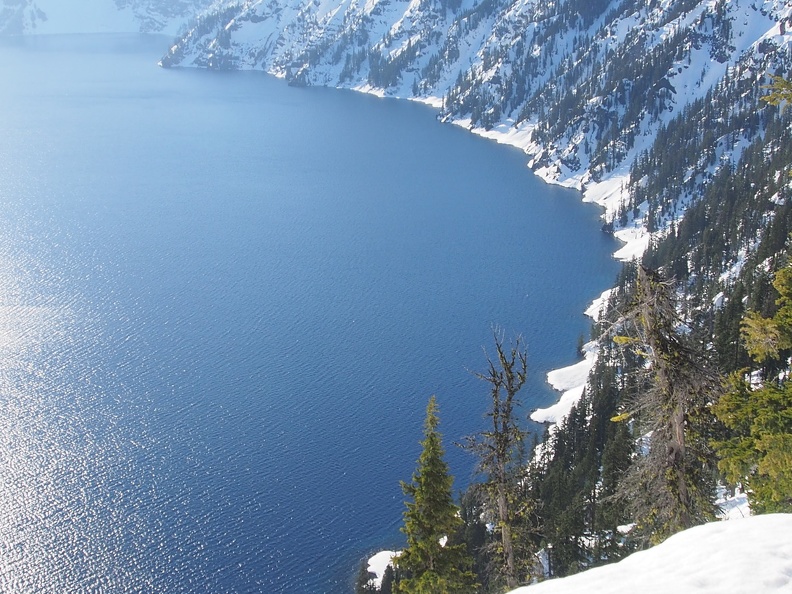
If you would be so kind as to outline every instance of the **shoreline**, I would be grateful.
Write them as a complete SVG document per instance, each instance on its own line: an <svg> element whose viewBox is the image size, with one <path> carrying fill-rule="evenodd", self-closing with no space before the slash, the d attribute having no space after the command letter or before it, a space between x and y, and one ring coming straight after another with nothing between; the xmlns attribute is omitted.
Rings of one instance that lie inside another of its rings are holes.
<svg viewBox="0 0 792 594"><path fill-rule="evenodd" d="M525 166L546 183L576 190L580 193L581 202L599 205L603 210L600 218L605 222L614 221L626 195L623 189L629 179L629 159L598 182L591 180L587 170L577 172L563 171L562 164L555 162L548 167L533 169L533 164L544 148L529 140L535 127L529 121L516 127L508 120L495 126L490 130L473 126L469 119L448 119L443 122L461 127L478 136L521 150L527 158ZM587 384L589 374L597 360L598 349L593 339L583 346L583 358L573 363L547 372L545 380L559 395L558 400L549 406L535 409L529 416L532 421L552 426L561 422L579 401ZM626 226L615 228L613 236L623 244L611 256L623 263L640 258L648 246L651 236L643 224L646 208L642 207L638 217L630 220ZM405 97L395 94L387 94L381 89L363 85L349 87L337 86L332 88L351 90L380 97L412 101L426 105L438 111L442 108L442 97ZM583 313L596 322L614 289L612 286L595 298Z"/></svg>
<svg viewBox="0 0 792 594"><path fill-rule="evenodd" d="M623 189L629 179L629 166L624 164L606 176L600 182L587 181L588 172L563 174L560 163L533 171L532 164L541 149L528 141L534 128L528 123L517 129L502 123L489 131L471 126L469 121L461 120L453 124L464 126L473 133L506 145L521 149L529 159L526 165L541 179L548 183L577 190L581 195L582 202L596 204L604 210L601 216L602 222L614 221L625 196ZM583 359L566 366L551 370L546 375L546 381L555 391L560 393L558 400L550 406L535 409L529 416L531 420L551 427L562 422L582 397L588 382L589 375L596 363L599 349L595 339L590 338L583 348ZM641 216L628 222L627 226L616 229L612 235L623 244L611 256L623 263L639 258L647 248L651 237L643 225L644 209ZM584 313L596 323L615 288L611 286L594 299Z"/></svg>
<svg viewBox="0 0 792 594"><path fill-rule="evenodd" d="M538 177L546 183L576 190L580 193L582 203L594 203L604 209L600 217L605 222L614 221L625 196L623 189L629 179L629 159L598 182L591 180L588 171L577 172L563 171L563 165L556 162L547 167L536 169L532 167L536 157L545 149L529 140L535 127L529 121L516 127L508 120L495 126L490 130L473 126L469 119L448 119L443 122L461 127L478 136L521 150L527 158L526 165ZM547 372L545 380L560 395L555 403L549 406L535 409L529 416L532 421L552 426L562 422L582 396L590 372L596 363L598 351L595 341L591 340L584 345L582 360ZM642 206L638 217L630 220L626 226L614 229L613 236L623 244L611 256L623 263L640 257L648 246L651 236L643 224L646 211ZM442 97L406 97L395 94L387 94L382 89L364 85L347 87L337 86L331 88L350 90L379 97L411 101L424 104L438 111L442 108ZM601 313L614 288L610 287L595 298L583 313L597 322Z"/></svg>

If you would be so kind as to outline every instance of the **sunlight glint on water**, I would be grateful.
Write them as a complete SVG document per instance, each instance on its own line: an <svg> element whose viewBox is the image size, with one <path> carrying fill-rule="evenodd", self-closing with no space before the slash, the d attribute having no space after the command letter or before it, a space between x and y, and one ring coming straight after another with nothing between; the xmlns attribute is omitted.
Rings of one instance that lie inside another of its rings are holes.
<svg viewBox="0 0 792 594"><path fill-rule="evenodd" d="M10 82L0 88L0 416L0 591L45 593L349 593L359 559L377 548L399 546L402 499L399 483L413 472L426 398L437 393L448 443L480 429L485 392L468 371L481 367L492 323L526 335L531 368L525 413L555 397L543 381L547 369L575 361L574 344L590 323L580 313L613 280L612 240L598 232L598 212L569 191L544 185L526 170L523 155L437 123L430 109L325 89L295 89L259 73L164 71L154 66L167 40L134 36L8 39L0 48L0 67ZM449 444L448 458L460 488L470 480L471 459Z"/></svg>
<svg viewBox="0 0 792 594"><path fill-rule="evenodd" d="M0 253L0 459L0 592L77 592L87 588L100 592L108 585L126 584L133 590L145 589L147 571L137 571L132 557L123 558L123 550L135 544L136 502L125 500L131 493L125 486L128 476L146 477L130 455L130 443L116 442L117 426L133 419L123 419L123 405L112 412L101 400L123 396L121 391L90 365L100 344L97 329L86 326L77 301L64 294L48 297L31 292L18 281L26 276L25 272L42 266L17 246L5 245Z"/></svg>

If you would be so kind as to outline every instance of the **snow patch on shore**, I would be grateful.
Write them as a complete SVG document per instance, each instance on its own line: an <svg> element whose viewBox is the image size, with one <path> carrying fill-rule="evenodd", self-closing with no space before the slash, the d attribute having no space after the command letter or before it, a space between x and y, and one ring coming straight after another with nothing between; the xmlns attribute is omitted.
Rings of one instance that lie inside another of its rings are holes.
<svg viewBox="0 0 792 594"><path fill-rule="evenodd" d="M584 345L584 360L569 366L551 371L547 375L547 381L554 389L563 393L557 403L549 407L536 410L529 416L534 422L559 424L570 412L573 407L578 403L582 396L590 373L596 361L597 353L597 344L593 341Z"/></svg>
<svg viewBox="0 0 792 594"><path fill-rule="evenodd" d="M563 172L554 165L549 168L537 169L533 172L548 183L581 190L583 201L596 204L603 208L602 218L604 222L614 221L627 195L626 189L629 179L629 169L626 163L595 183L583 173ZM547 375L548 384L561 393L559 401L552 406L534 411L529 417L535 422L553 424L561 423L583 395L589 374L596 362L598 353L596 342L585 344L583 360L569 366L551 371ZM639 260L651 242L651 235L646 229L644 222L646 211L644 204L633 217L622 227L616 229L614 236L624 244L614 253L614 258L623 261ZM475 134L521 149L528 155L538 150L531 140L533 126L526 124L515 127L508 121L488 130L471 126L470 120L455 120L453 123L467 128ZM609 289L593 301L585 313L594 320L598 320L613 289Z"/></svg>
<svg viewBox="0 0 792 594"><path fill-rule="evenodd" d="M577 171L565 171L555 162L547 167L535 169L533 172L547 183L581 191L583 201L596 204L603 208L602 218L604 222L614 221L627 195L626 189L629 181L629 158L622 166L611 172L598 182L591 180L584 167ZM490 130L472 126L470 119L458 119L451 122L466 128L475 134L522 150L528 155L539 153L541 149L531 139L535 126L526 122L516 128L510 120L495 126ZM646 210L641 209L639 214L622 227L616 229L614 236L625 244L614 253L615 258L622 261L629 261L640 257L648 247L651 235L646 229L643 216ZM532 166L534 162L528 161L528 167Z"/></svg>
<svg viewBox="0 0 792 594"><path fill-rule="evenodd" d="M590 373L596 362L598 354L598 347L596 341L590 341L583 346L583 360L569 366L551 371L547 375L547 382L556 390L562 393L559 401L550 407L538 409L531 414L530 418L534 421L540 423L559 424L579 401L583 394ZM607 289L593 302L584 313L595 321L599 320L604 311L608 301L615 289Z"/></svg>
<svg viewBox="0 0 792 594"><path fill-rule="evenodd" d="M392 565L393 559L399 556L399 552L385 550L377 553L368 559L367 571L377 576L371 579L369 583L379 589L381 586L383 577L388 566Z"/></svg>

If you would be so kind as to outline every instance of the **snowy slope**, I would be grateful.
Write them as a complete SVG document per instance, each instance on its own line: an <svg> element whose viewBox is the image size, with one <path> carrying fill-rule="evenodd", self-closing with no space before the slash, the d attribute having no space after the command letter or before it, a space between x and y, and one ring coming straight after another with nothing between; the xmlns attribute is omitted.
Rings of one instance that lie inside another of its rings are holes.
<svg viewBox="0 0 792 594"><path fill-rule="evenodd" d="M677 534L652 549L636 553L617 563L593 569L562 579L552 580L514 590L512 594L573 594L603 592L610 594L666 594L670 593L699 594L771 594L792 592L792 514L775 514L707 524Z"/></svg>
<svg viewBox="0 0 792 594"><path fill-rule="evenodd" d="M211 0L19 0L0 0L0 34L64 34L87 33L123 33L140 32L176 35L185 27L187 22L210 4Z"/></svg>
<svg viewBox="0 0 792 594"><path fill-rule="evenodd" d="M604 205L607 219L613 221L626 198L625 191L630 165L653 144L657 132L737 70L761 84L766 71L776 71L789 56L792 37L786 29L792 10L783 0L563 0L554 4L530 0L248 0L241 3L234 0L221 3L176 43L162 65L262 69L297 84L342 86L383 95L414 98L438 106L443 117L494 139L525 149L529 165L546 180L584 190L585 199ZM645 211L638 208L630 220L617 225L617 236L629 243L616 256L630 260L647 246ZM686 197L675 197L677 214L684 210Z"/></svg>
<svg viewBox="0 0 792 594"><path fill-rule="evenodd" d="M783 0L561 0L551 3L535 0L205 0L0 0L0 33L40 33L130 31L167 32L184 31L162 60L162 65L234 69L262 69L296 84L339 86L382 95L412 98L438 107L442 118L502 142L524 149L528 165L545 180L583 190L585 200L601 204L618 237L627 243L616 255L626 260L641 254L650 241L645 229L654 227L654 204L625 205L630 201L630 169L644 152L651 149L659 133L694 104L737 77L757 87L768 81L767 73L784 72L792 63L792 6ZM720 164L737 161L741 150L762 131L751 130L740 145L713 147L718 162L712 167L690 171L691 185L706 181ZM664 196L662 227L681 215L695 195Z"/></svg>

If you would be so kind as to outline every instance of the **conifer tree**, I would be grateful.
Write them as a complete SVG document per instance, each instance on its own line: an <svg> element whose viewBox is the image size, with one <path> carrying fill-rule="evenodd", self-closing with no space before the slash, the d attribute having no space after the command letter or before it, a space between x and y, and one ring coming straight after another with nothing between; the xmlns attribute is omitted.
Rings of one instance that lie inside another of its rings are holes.
<svg viewBox="0 0 792 594"><path fill-rule="evenodd" d="M432 396L427 407L422 448L411 483L402 483L402 490L412 501L407 501L402 532L407 536L407 546L395 561L398 575L393 591L406 594L463 594L475 591L474 578L471 569L472 561L465 550L465 546L454 542L456 534L462 526L462 521L452 496L453 479L444 458L444 451L438 430L439 420L436 399Z"/></svg>
<svg viewBox="0 0 792 594"><path fill-rule="evenodd" d="M355 590L355 594L370 594L378 591L376 587L370 582L374 576L368 570L368 563L365 559L361 561L356 581Z"/></svg>
<svg viewBox="0 0 792 594"><path fill-rule="evenodd" d="M677 311L673 285L654 271L639 267L636 299L625 320L633 324L637 336L620 338L620 343L629 345L643 353L650 363L648 385L640 391L631 410L617 418L624 419L632 416L638 424L639 435L649 435L646 455L638 457L621 483L620 493L638 525L638 531L656 543L679 531L710 520L715 517L714 494L715 459L707 432L712 430L714 420L710 408L722 391L720 378L708 363L701 347L685 332L679 330L683 325Z"/></svg>
<svg viewBox="0 0 792 594"><path fill-rule="evenodd" d="M715 441L714 445L720 457L719 467L731 482L742 482L747 489L753 512L792 512L792 383L787 372L768 377L762 386L751 386L745 377L746 370L736 372L730 377L729 388L714 408L715 414L732 432L726 440ZM792 341L792 267L787 266L776 273L773 285L779 296L776 301L777 310L771 318L765 318L756 312L748 312L743 320L742 332L746 347L757 363L771 369L785 364Z"/></svg>
<svg viewBox="0 0 792 594"><path fill-rule="evenodd" d="M383 575L379 592L381 594L393 594L393 587L395 576L393 566L389 564L386 568Z"/></svg>
<svg viewBox="0 0 792 594"><path fill-rule="evenodd" d="M776 106L784 105L790 103L792 100L792 82L787 80L780 76L772 76L772 83L764 87L771 92L761 98L761 99L769 104Z"/></svg>

